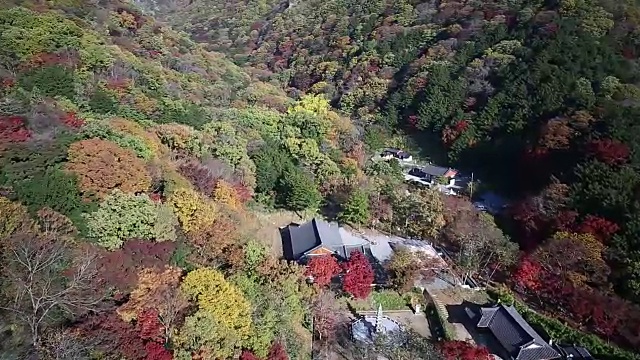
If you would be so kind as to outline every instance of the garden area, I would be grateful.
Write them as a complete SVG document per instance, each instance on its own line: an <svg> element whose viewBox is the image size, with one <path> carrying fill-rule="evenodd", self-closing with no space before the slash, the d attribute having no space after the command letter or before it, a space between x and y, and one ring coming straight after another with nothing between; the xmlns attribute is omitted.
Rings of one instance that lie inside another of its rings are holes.
<svg viewBox="0 0 640 360"><path fill-rule="evenodd" d="M421 308L424 309L426 304L425 300L421 293L418 289L408 292L402 294L394 290L385 289L373 291L369 296L363 299L351 298L344 297L339 300L344 302L346 306L356 312L365 311L376 311L381 304L383 311L398 311L405 310L409 311L414 309L415 304L420 304Z"/></svg>

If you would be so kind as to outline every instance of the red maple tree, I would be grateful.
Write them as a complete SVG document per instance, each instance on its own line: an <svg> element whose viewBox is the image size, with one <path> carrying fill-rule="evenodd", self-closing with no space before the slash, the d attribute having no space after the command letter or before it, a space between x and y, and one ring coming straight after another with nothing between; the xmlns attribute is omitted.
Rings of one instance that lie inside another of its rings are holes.
<svg viewBox="0 0 640 360"><path fill-rule="evenodd" d="M628 160L630 153L628 146L616 140L608 139L596 140L591 142L588 147L589 153L597 159L609 165L619 165L626 162Z"/></svg>
<svg viewBox="0 0 640 360"><path fill-rule="evenodd" d="M154 309L145 309L138 314L137 319L136 326L141 338L144 340L160 343L164 343L164 327L160 321L158 311Z"/></svg>
<svg viewBox="0 0 640 360"><path fill-rule="evenodd" d="M251 189L241 183L238 182L233 184L233 188L235 189L237 195L240 202L245 203L251 199L253 195Z"/></svg>
<svg viewBox="0 0 640 360"><path fill-rule="evenodd" d="M7 89L12 88L15 84L16 83L15 79L7 77L3 77L5 78L0 78L0 89Z"/></svg>
<svg viewBox="0 0 640 360"><path fill-rule="evenodd" d="M0 116L0 143L5 142L15 143L16 142L23 142L27 140L31 137L31 131L26 128L25 123L25 119L19 116Z"/></svg>
<svg viewBox="0 0 640 360"><path fill-rule="evenodd" d="M371 293L371 285L374 280L374 273L371 265L366 257L359 251L352 252L348 261L344 266L344 269L346 273L343 279L343 290L356 298L365 298Z"/></svg>
<svg viewBox="0 0 640 360"><path fill-rule="evenodd" d="M155 342L149 342L145 345L145 349L147 353L146 360L172 360L173 356L171 352L165 348L162 344Z"/></svg>
<svg viewBox="0 0 640 360"><path fill-rule="evenodd" d="M67 126L73 128L77 128L75 129L82 127L85 123L85 121L77 116L77 114L73 112L67 112L66 114L61 117L61 121Z"/></svg>
<svg viewBox="0 0 640 360"><path fill-rule="evenodd" d="M259 360L261 359L250 351L246 350L243 350L240 356L239 360Z"/></svg>
<svg viewBox="0 0 640 360"><path fill-rule="evenodd" d="M527 199L514 205L511 209L511 214L520 234L519 241L524 250L530 251L534 249L544 237L547 227L547 220L539 211L536 205L529 199Z"/></svg>
<svg viewBox="0 0 640 360"><path fill-rule="evenodd" d="M144 342L140 337L134 326L130 323L124 321L114 312L107 312L89 316L75 326L76 330L85 335L91 338L96 339L98 348L106 352L117 354L133 360L145 359L148 355L145 346Z"/></svg>
<svg viewBox="0 0 640 360"><path fill-rule="evenodd" d="M446 360L491 360L492 356L486 347L477 347L470 343L465 341L446 341L439 347Z"/></svg>
<svg viewBox="0 0 640 360"><path fill-rule="evenodd" d="M331 255L315 256L308 262L305 275L313 277L314 284L320 287L328 286L332 278L340 272L341 268L336 259Z"/></svg>
<svg viewBox="0 0 640 360"><path fill-rule="evenodd" d="M513 278L516 284L524 288L531 290L536 290L540 288L540 275L542 271L542 266L538 263L526 257L521 260L521 261L516 271L513 275Z"/></svg>
<svg viewBox="0 0 640 360"><path fill-rule="evenodd" d="M587 215L577 228L577 231L581 233L586 233L594 235L597 239L603 242L607 240L616 232L620 229L617 224L604 218L592 215Z"/></svg>
<svg viewBox="0 0 640 360"><path fill-rule="evenodd" d="M272 344L272 345L267 356L267 360L289 360L289 357L285 350L283 346L280 342L276 342Z"/></svg>
<svg viewBox="0 0 640 360"><path fill-rule="evenodd" d="M579 214L575 211L563 210L558 213L552 220L552 226L556 231L573 232L575 227L576 220Z"/></svg>

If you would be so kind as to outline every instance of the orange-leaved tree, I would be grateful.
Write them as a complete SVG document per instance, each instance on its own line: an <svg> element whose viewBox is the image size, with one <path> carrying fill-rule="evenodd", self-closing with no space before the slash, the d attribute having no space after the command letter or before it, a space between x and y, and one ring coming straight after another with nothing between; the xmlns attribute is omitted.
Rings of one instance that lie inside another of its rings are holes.
<svg viewBox="0 0 640 360"><path fill-rule="evenodd" d="M85 196L93 193L101 199L115 189L119 189L127 193L135 193L147 190L151 185L151 178L146 169L144 162L137 157L133 151L125 149L110 141L94 138L76 142L69 147L69 161L66 165L66 169L76 174L80 182L80 186Z"/></svg>
<svg viewBox="0 0 640 360"><path fill-rule="evenodd" d="M241 201L236 190L234 186L223 180L219 180L216 185L213 191L213 197L216 202L224 204L228 206L233 209L237 209L241 207Z"/></svg>

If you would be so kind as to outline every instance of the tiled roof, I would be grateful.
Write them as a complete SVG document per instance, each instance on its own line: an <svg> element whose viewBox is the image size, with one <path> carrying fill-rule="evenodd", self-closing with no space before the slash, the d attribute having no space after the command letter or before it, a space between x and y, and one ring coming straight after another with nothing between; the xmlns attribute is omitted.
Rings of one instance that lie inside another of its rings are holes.
<svg viewBox="0 0 640 360"><path fill-rule="evenodd" d="M353 247L344 245L337 225L333 225L322 220L314 218L310 221L301 225L292 224L281 231L284 257L288 260L297 260L305 254L321 245L333 251L337 251L341 255L346 254L346 257L351 252ZM366 250L360 246L360 251Z"/></svg>
<svg viewBox="0 0 640 360"><path fill-rule="evenodd" d="M565 355L565 357L578 360L594 360L593 356L589 352L586 348L574 345L570 346L560 345L556 347L562 351Z"/></svg>
<svg viewBox="0 0 640 360"><path fill-rule="evenodd" d="M508 306L500 305L489 308L482 308L481 316L478 322L477 326L481 328L486 328L490 330L505 350L516 360L546 360L559 358L560 354L555 350L545 341L540 336L521 316L513 306Z"/></svg>
<svg viewBox="0 0 640 360"><path fill-rule="evenodd" d="M428 175L435 176L444 176L449 170L449 168L436 166L434 165L425 165L421 170L420 168L421 171Z"/></svg>
<svg viewBox="0 0 640 360"><path fill-rule="evenodd" d="M301 225L290 225L281 231L283 247L283 254L286 260L298 260L303 254L319 245L319 241L316 235L313 222L308 222Z"/></svg>

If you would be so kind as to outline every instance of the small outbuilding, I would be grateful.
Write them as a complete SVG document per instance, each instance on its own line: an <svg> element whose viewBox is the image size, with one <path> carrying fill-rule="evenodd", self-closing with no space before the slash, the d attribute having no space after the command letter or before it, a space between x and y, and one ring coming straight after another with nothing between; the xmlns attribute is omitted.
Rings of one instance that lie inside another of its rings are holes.
<svg viewBox="0 0 640 360"><path fill-rule="evenodd" d="M527 323L513 306L507 306L503 304L495 304L494 306L486 307L482 307L479 314L472 312L468 313L477 321L476 325L479 330L484 331L495 339L500 346L500 354L503 358L511 360L549 360L562 358L562 355L546 341Z"/></svg>
<svg viewBox="0 0 640 360"><path fill-rule="evenodd" d="M382 159L389 160L394 158L401 161L412 161L412 156L408 153L400 149L394 148L387 148L382 151L380 155Z"/></svg>

